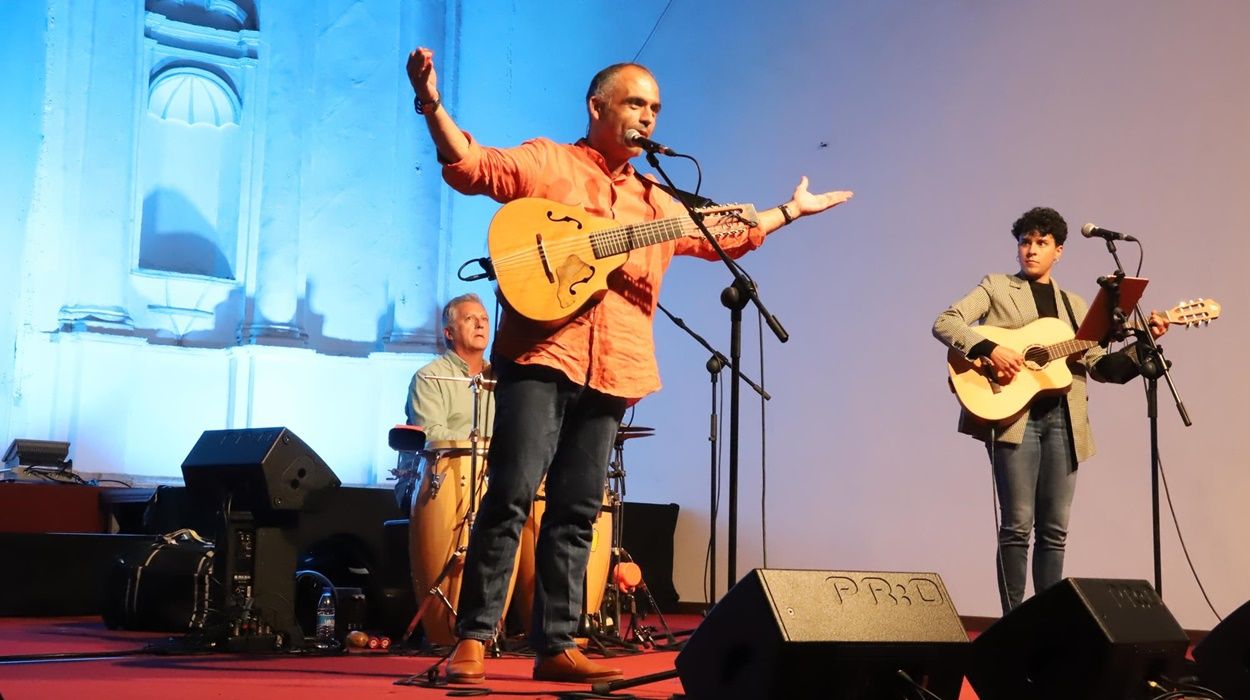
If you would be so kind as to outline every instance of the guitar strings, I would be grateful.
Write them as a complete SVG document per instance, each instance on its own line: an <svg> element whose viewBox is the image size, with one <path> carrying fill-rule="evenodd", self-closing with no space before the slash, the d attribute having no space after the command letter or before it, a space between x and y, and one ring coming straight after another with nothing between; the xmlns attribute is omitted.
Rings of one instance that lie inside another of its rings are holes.
<svg viewBox="0 0 1250 700"><path fill-rule="evenodd" d="M630 243L640 238L655 237L647 245L672 239L661 238L663 234L675 233L674 238L692 232L693 221L684 217L670 217L632 225L621 226L588 232L585 238L572 238L542 246L549 255L555 256L570 252L589 244L594 247L611 249L624 243ZM537 247L527 247L492 259L492 263L496 270L531 265L538 252ZM630 246L619 252L627 252L630 248L639 246ZM720 237L729 234L728 233L714 234Z"/></svg>
<svg viewBox="0 0 1250 700"><path fill-rule="evenodd" d="M666 229L670 229L675 222L680 230L684 230L684 226L675 218L656 220L633 226L622 226L591 231L583 238L574 237L543 246L547 252L555 254L564 253L594 242L605 243L620 243L635 237L650 236L661 233ZM537 248L527 246L516 252L504 255L492 260L496 268L502 266L506 267L518 261L527 265L537 252ZM631 235L631 227L635 233Z"/></svg>

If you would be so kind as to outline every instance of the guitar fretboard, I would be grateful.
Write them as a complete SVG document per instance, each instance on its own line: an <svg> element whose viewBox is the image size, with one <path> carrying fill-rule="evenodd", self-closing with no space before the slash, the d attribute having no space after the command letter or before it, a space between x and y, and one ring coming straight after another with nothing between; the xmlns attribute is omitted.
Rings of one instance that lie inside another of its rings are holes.
<svg viewBox="0 0 1250 700"><path fill-rule="evenodd" d="M694 226L687 217L671 217L653 221L596 231L589 236L593 253L596 258L603 258L627 252L634 249L673 240L685 234L689 226Z"/></svg>
<svg viewBox="0 0 1250 700"><path fill-rule="evenodd" d="M1054 359L1066 357L1088 350L1098 344L1094 341L1071 339L1054 344L1049 346L1034 348L1025 353L1027 359L1035 361L1040 365L1044 365ZM1044 355L1044 357L1036 357L1035 353Z"/></svg>

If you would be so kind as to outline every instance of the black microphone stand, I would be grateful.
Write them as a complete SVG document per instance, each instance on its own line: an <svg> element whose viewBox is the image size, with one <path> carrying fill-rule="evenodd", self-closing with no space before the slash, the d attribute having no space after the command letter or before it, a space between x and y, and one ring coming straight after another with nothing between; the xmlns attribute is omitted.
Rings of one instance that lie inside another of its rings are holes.
<svg viewBox="0 0 1250 700"><path fill-rule="evenodd" d="M1161 529L1160 524L1160 461L1158 432L1157 385L1160 375L1165 379L1183 423L1186 427L1192 426L1192 422L1171 378L1169 370L1171 362L1164 357L1162 347L1157 344L1147 325L1147 320L1139 305L1134 305L1134 317L1145 330L1135 329L1133 333L1138 341L1136 346L1140 372L1145 383L1150 439L1154 584L1157 594L1162 597ZM1106 239L1106 246L1116 265L1113 285L1114 291L1109 289L1113 331L1118 312L1121 330L1124 325L1124 313L1119 308L1118 284L1125 276L1113 239ZM1103 284L1107 278L1100 278L1099 283Z"/></svg>
<svg viewBox="0 0 1250 700"><path fill-rule="evenodd" d="M710 575L708 604L714 604L716 600L716 535L718 516L718 459L719 451L717 389L720 372L730 361L683 321L660 303L656 306L679 328L685 332L711 354L705 366L710 374L711 390L711 402L709 435L710 451L710 524L709 559ZM771 399L771 395L748 376L740 373L741 379L766 401Z"/></svg>
<svg viewBox="0 0 1250 700"><path fill-rule="evenodd" d="M677 198L734 278L733 284L722 292L721 301L731 312L731 348L729 365L731 369L730 406L729 490L728 515L727 573L730 587L736 580L737 516L739 401L741 338L741 311L748 301L753 302L780 342L787 342L789 337L783 326L764 306L754 284L740 266L730 258L703 223L702 218L683 198ZM670 188L677 189L674 183L661 166L655 154L648 151L646 158L648 162L660 175Z"/></svg>

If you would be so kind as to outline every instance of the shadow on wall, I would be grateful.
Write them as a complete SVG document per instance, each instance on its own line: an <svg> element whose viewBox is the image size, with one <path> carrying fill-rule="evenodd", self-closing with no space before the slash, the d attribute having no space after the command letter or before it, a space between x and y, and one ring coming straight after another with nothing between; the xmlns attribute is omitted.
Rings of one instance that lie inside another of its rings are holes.
<svg viewBox="0 0 1250 700"><path fill-rule="evenodd" d="M360 339L332 337L325 334L326 318L310 310L309 303L315 284L306 280L302 292L296 300L292 319L258 319L255 298L247 296L233 264L236 244L233 231L221 232L187 196L175 189L163 188L152 191L145 199L143 205L138 268L168 276L166 298L158 299L151 296L151 290L141 297L168 307L159 310L150 305L149 310L169 316L167 324L156 320L156 326L131 332L155 344L208 348L227 347L248 341L239 337L240 328L246 325L289 324L300 328L306 335L306 347L322 354L363 357L384 347L396 324L394 301L378 313L376 338ZM236 285L224 299L218 294L199 295L195 290L219 289L232 282ZM426 343L414 343L412 352L432 352ZM189 294L195 299L172 302L167 297ZM433 306L428 311L435 319L441 310ZM212 304L210 312L204 302L210 299L221 301Z"/></svg>
<svg viewBox="0 0 1250 700"><path fill-rule="evenodd" d="M394 322L393 305L383 310L379 315L376 326L379 330L378 337L368 340L360 340L334 337L325 335L325 314L313 314L309 309L308 301L313 295L315 285L311 282L306 282L304 293L298 301L296 317L306 333L308 347L322 354L344 356L364 357L375 351L382 349L384 345L383 339L393 326ZM416 347L413 351L428 352L428 348Z"/></svg>
<svg viewBox="0 0 1250 700"><path fill-rule="evenodd" d="M221 279L234 279L232 256L223 252L219 240L212 240L220 235L213 224L206 220L197 207L177 190L157 189L144 198L140 244L139 267L146 269L185 274L201 275Z"/></svg>

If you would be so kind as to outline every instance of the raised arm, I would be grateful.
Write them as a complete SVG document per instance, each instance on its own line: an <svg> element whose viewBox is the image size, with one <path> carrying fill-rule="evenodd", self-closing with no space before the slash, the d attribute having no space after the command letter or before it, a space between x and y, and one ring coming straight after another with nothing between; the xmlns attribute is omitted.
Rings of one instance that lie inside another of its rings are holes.
<svg viewBox="0 0 1250 700"><path fill-rule="evenodd" d="M420 47L410 53L407 62L407 73L414 92L419 110L424 116L427 126L440 158L445 163L456 163L465 157L469 148L469 141L442 104L433 59L433 52L429 49Z"/></svg>
<svg viewBox="0 0 1250 700"><path fill-rule="evenodd" d="M759 226L766 234L774 231L800 217L818 213L848 201L854 194L850 191L833 191L817 194L808 191L808 177L802 176L789 201L777 207L759 212Z"/></svg>

